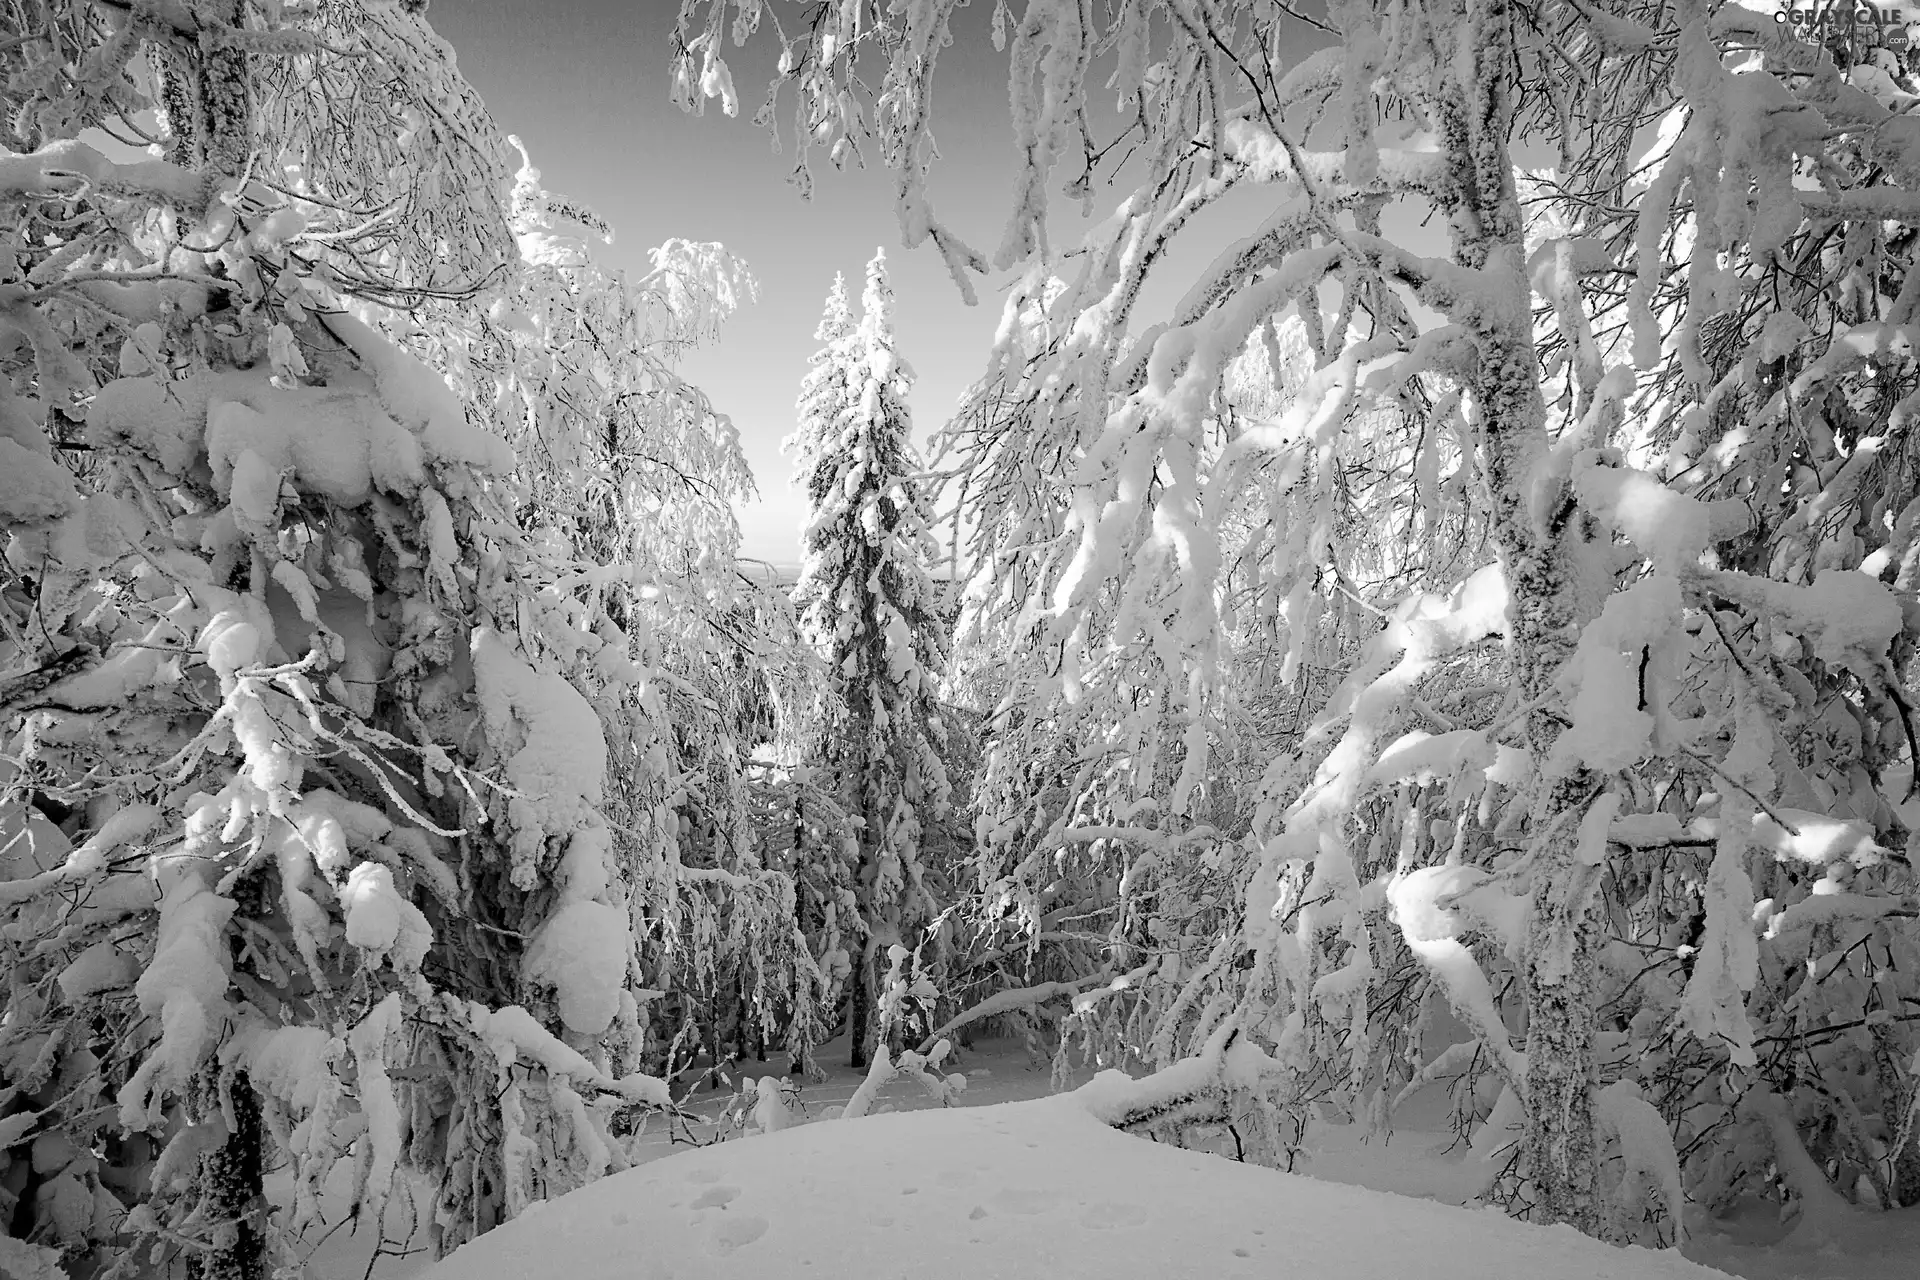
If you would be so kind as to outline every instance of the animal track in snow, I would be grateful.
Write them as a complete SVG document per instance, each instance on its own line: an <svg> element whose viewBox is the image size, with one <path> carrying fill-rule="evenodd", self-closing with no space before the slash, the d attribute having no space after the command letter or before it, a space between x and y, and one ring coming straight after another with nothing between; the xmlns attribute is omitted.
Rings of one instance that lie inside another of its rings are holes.
<svg viewBox="0 0 1920 1280"><path fill-rule="evenodd" d="M765 1218L747 1214L729 1214L715 1223L709 1237L709 1250L717 1256L726 1256L762 1237L768 1231L769 1223Z"/></svg>
<svg viewBox="0 0 1920 1280"><path fill-rule="evenodd" d="M695 1210L714 1208L724 1208L741 1193L740 1188L728 1185L714 1185L703 1192L692 1202L690 1207Z"/></svg>

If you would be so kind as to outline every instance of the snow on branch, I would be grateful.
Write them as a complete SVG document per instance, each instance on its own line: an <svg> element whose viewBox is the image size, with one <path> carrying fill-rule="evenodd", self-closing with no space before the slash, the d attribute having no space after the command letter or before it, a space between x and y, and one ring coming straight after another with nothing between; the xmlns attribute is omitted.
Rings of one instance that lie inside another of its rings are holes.
<svg viewBox="0 0 1920 1280"><path fill-rule="evenodd" d="M1669 1228L1668 1244L1678 1249L1686 1240L1685 1199L1680 1164L1667 1122L1631 1080L1618 1080L1594 1093L1595 1124L1602 1137L1609 1137L1619 1145L1622 1163L1621 1179L1614 1191L1615 1211L1620 1220L1630 1222L1645 1212L1647 1197L1655 1196Z"/></svg>
<svg viewBox="0 0 1920 1280"><path fill-rule="evenodd" d="M1525 1096L1525 1056L1514 1048L1486 973L1457 935L1472 927L1489 928L1510 956L1520 956L1530 907L1526 898L1508 895L1483 869L1466 866L1421 868L1396 877L1386 892L1405 941L1443 991L1454 1012L1486 1048L1502 1081L1518 1095Z"/></svg>
<svg viewBox="0 0 1920 1280"><path fill-rule="evenodd" d="M1109 970L1070 980L1048 982L1022 988L1012 988L997 992L962 1012L929 1034L921 1044L923 1053L938 1041L964 1026L980 1020L1018 1010L1029 1009L1063 997L1078 996L1092 988L1105 988L1102 994L1124 990L1159 965L1157 961L1130 974L1117 977Z"/></svg>
<svg viewBox="0 0 1920 1280"><path fill-rule="evenodd" d="M492 1010L472 1006L467 1013L471 1030L489 1045L502 1068L523 1057L551 1074L599 1088L630 1101L661 1109L676 1109L664 1080L638 1072L615 1079L543 1027L525 1008L511 1005Z"/></svg>
<svg viewBox="0 0 1920 1280"><path fill-rule="evenodd" d="M6 1234L0 1234L0 1274L11 1280L68 1280L68 1274L61 1266L61 1254L59 1250L35 1245Z"/></svg>
<svg viewBox="0 0 1920 1280"><path fill-rule="evenodd" d="M16 153L0 147L0 198L30 197L76 199L92 194L148 200L195 215L204 210L214 188L208 175L165 161L151 159L116 163L91 146L73 139L58 139L29 153Z"/></svg>
<svg viewBox="0 0 1920 1280"><path fill-rule="evenodd" d="M1212 1031L1200 1051L1149 1075L1135 1079L1117 1070L1105 1070L1068 1096L1103 1123L1123 1131L1156 1130L1216 1120L1227 1113L1229 1094L1244 1092L1257 1096L1263 1094L1271 1077L1286 1075L1288 1069L1246 1036L1236 1020L1230 1018Z"/></svg>
<svg viewBox="0 0 1920 1280"><path fill-rule="evenodd" d="M928 1052L903 1051L897 1060L892 1057L886 1045L876 1046L867 1073L841 1113L840 1119L857 1119L868 1115L882 1088L898 1076L907 1075L919 1081L930 1097L947 1106L965 1088L965 1077L960 1075L940 1076L937 1070L950 1050L950 1042L940 1038Z"/></svg>

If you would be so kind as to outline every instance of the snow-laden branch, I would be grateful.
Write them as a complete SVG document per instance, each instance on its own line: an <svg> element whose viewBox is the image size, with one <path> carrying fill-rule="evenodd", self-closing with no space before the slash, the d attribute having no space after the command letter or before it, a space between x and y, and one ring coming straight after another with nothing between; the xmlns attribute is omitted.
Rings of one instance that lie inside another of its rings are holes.
<svg viewBox="0 0 1920 1280"><path fill-rule="evenodd" d="M1774 1164L1782 1181L1790 1187L1799 1201L1800 1215L1796 1231L1814 1240L1827 1240L1846 1228L1857 1212L1833 1188L1801 1139L1790 1103L1764 1086L1756 1086L1741 1100L1740 1111L1760 1124L1771 1141Z"/></svg>
<svg viewBox="0 0 1920 1280"><path fill-rule="evenodd" d="M1077 1011L1083 1007L1083 1001L1090 1001L1129 989L1160 966L1157 959L1127 974L1115 976L1110 969L1076 979L1043 983L1027 987L1000 991L964 1011L928 1035L922 1042L921 1051L926 1053L930 1047L959 1028L982 1019L1023 1009L1030 1009L1062 997L1082 997L1074 1001ZM1094 990L1093 996L1081 995Z"/></svg>
<svg viewBox="0 0 1920 1280"><path fill-rule="evenodd" d="M0 882L0 908L10 908L39 896L105 874L114 858L126 847L140 842L161 820L161 811L152 805L136 804L126 807L109 819L80 846L72 851L60 865L34 875Z"/></svg>
<svg viewBox="0 0 1920 1280"><path fill-rule="evenodd" d="M927 1052L903 1051L898 1059L893 1059L884 1044L877 1046L867 1074L841 1113L840 1119L858 1119L868 1114L881 1089L898 1075L908 1075L920 1082L932 1098L946 1106L965 1088L964 1076L940 1076L937 1071L950 1049L950 1043L941 1039Z"/></svg>
<svg viewBox="0 0 1920 1280"><path fill-rule="evenodd" d="M1112 1068L1101 1072L1071 1095L1088 1112L1111 1127L1126 1130L1147 1130L1216 1120L1224 1114L1230 1093L1262 1094L1271 1079L1287 1074L1288 1069L1244 1034L1237 1020L1230 1018L1213 1031L1200 1051L1144 1077L1134 1078Z"/></svg>
<svg viewBox="0 0 1920 1280"><path fill-rule="evenodd" d="M1631 1080L1619 1080L1595 1092L1594 1099L1596 1130L1619 1144L1623 1175L1615 1193L1616 1211L1625 1221L1643 1213L1648 1194L1656 1194L1672 1233L1667 1241L1676 1249L1685 1242L1684 1192L1679 1161L1666 1120Z"/></svg>
<svg viewBox="0 0 1920 1280"><path fill-rule="evenodd" d="M116 163L92 146L69 138L48 143L33 152L18 153L0 148L0 198L76 198L92 192L150 200L188 213L202 212L214 191L209 176L160 159Z"/></svg>
<svg viewBox="0 0 1920 1280"><path fill-rule="evenodd" d="M615 1079L590 1062L585 1056L548 1031L521 1006L508 1006L494 1010L472 1009L469 1013L471 1031L487 1043L502 1064L522 1058L534 1063L553 1076L564 1077L632 1102L664 1110L676 1109L664 1080L638 1071Z"/></svg>

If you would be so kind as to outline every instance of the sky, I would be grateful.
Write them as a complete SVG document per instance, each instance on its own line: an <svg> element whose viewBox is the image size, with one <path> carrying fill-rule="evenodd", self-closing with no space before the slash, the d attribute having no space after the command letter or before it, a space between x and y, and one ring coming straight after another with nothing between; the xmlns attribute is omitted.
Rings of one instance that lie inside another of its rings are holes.
<svg viewBox="0 0 1920 1280"><path fill-rule="evenodd" d="M795 398L817 343L812 336L836 271L844 273L857 300L867 261L884 248L895 297L896 346L919 376L909 402L921 448L984 368L1011 272L978 281L979 305L967 307L934 247L901 248L890 177L882 166L838 173L816 152L812 200L804 200L790 182L793 93L782 98L783 152L751 120L774 73L779 48L767 21L749 46L725 50L742 109L731 119L711 100L702 116L689 115L671 103L669 49L679 0L437 0L427 15L503 130L522 139L548 190L586 204L616 229L602 261L637 277L648 268L647 250L669 238L720 242L747 264L760 283L759 301L732 317L716 344L688 355L681 369L737 427L761 497L739 509L743 556L794 566L807 507L779 445L793 428ZM990 0L971 0L953 14L954 43L940 54L935 81L935 135L940 151L928 183L937 217L976 249L990 256L999 244L1013 201L1017 156L1009 118L1006 54L992 48ZM1273 210L1271 193L1241 190L1194 219L1159 261L1135 312L1150 319L1170 308L1212 256L1257 227ZM1055 196L1048 233L1057 246L1078 243L1091 218L1105 217L1126 189L1097 185L1089 210ZM1102 138L1119 120L1102 87L1110 73L1110 55L1089 76L1089 105ZM1311 28L1292 22L1282 61L1296 61L1326 40ZM773 0L769 11L785 16L802 8L793 0ZM1409 223L1409 248L1425 240Z"/></svg>
<svg viewBox="0 0 1920 1280"><path fill-rule="evenodd" d="M603 259L633 276L645 272L647 249L669 238L720 242L747 263L761 285L759 302L731 319L718 344L689 356L681 368L738 427L762 497L740 511L743 555L781 563L795 563L806 503L788 484L792 465L778 447L792 428L794 400L817 343L812 336L834 275L843 271L857 300L865 263L884 247L894 290L897 344L919 376L909 403L922 446L981 370L999 316L998 279L984 286L979 306L967 308L932 247L901 249L889 178L882 168L836 173L817 152L813 199L805 202L787 179L795 161L790 145L779 155L750 119L772 75L777 46L765 36L727 56L743 105L731 120L711 101L703 118L683 113L668 100L669 38L678 4L669 0L439 0L427 15L502 128L521 137L547 189L589 205L616 230ZM980 2L958 11L956 45L942 54L936 86L941 157L930 181L935 207L945 221L984 253L994 249L1012 202L1014 160L1003 60L986 38L991 5ZM791 133L791 93L781 123Z"/></svg>

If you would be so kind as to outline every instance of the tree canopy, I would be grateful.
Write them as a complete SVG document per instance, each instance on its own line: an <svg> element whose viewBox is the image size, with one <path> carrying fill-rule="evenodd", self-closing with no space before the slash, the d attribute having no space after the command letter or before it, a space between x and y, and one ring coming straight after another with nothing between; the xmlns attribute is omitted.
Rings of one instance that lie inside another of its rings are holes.
<svg viewBox="0 0 1920 1280"><path fill-rule="evenodd" d="M1008 227L990 255L963 245L932 212L936 82L956 0L792 6L685 0L678 57L690 85L732 84L720 52L771 12L789 14L763 124L790 101L795 145L883 162L895 177L903 242L940 251L964 289L989 268L1013 274L987 370L941 437L969 603L955 664L994 669L993 743L974 794L984 920L1057 957L1033 999L1087 989L1068 1024L1098 1052L1160 1063L1220 1054L1214 1098L1283 1153L1316 1103L1383 1122L1395 1097L1434 1077L1464 1076L1461 1122L1488 1153L1488 1194L1530 1215L1620 1237L1680 1238L1680 1193L1713 1208L1763 1186L1772 1166L1815 1218L1843 1196L1909 1204L1916 1194L1910 699L1916 498L1907 425L1913 406L1911 66L1888 46L1843 60L1764 8L1705 0L1349 0L1320 7L1197 0L996 3L991 35L1007 59L1017 162ZM1214 250L1164 311L1143 310L1143 287L1227 198L1267 201L1260 229ZM1076 241L1063 238L1050 184L1089 208L1109 182L1119 195ZM1434 1024L1443 1007L1468 1030L1455 1045ZM1519 1161L1496 1158L1515 1124Z"/></svg>
<svg viewBox="0 0 1920 1280"><path fill-rule="evenodd" d="M747 270L716 245L669 242L638 281L596 263L597 217L549 193L481 106L416 5L10 5L0 69L7 138L0 162L0 508L6 527L0 666L0 967L0 1224L85 1276L180 1264L206 1276L258 1277L296 1264L338 1212L443 1249L615 1167L641 1114L674 1110L668 1089L723 1008L808 1035L820 981L795 917L791 879L765 865L746 779L759 694L805 664L778 602L736 570L733 501L751 487L733 427L672 365L755 292ZM347 1203L323 1203L320 1190L343 1160L355 1173ZM262 1176L290 1169L294 1202L270 1207Z"/></svg>

